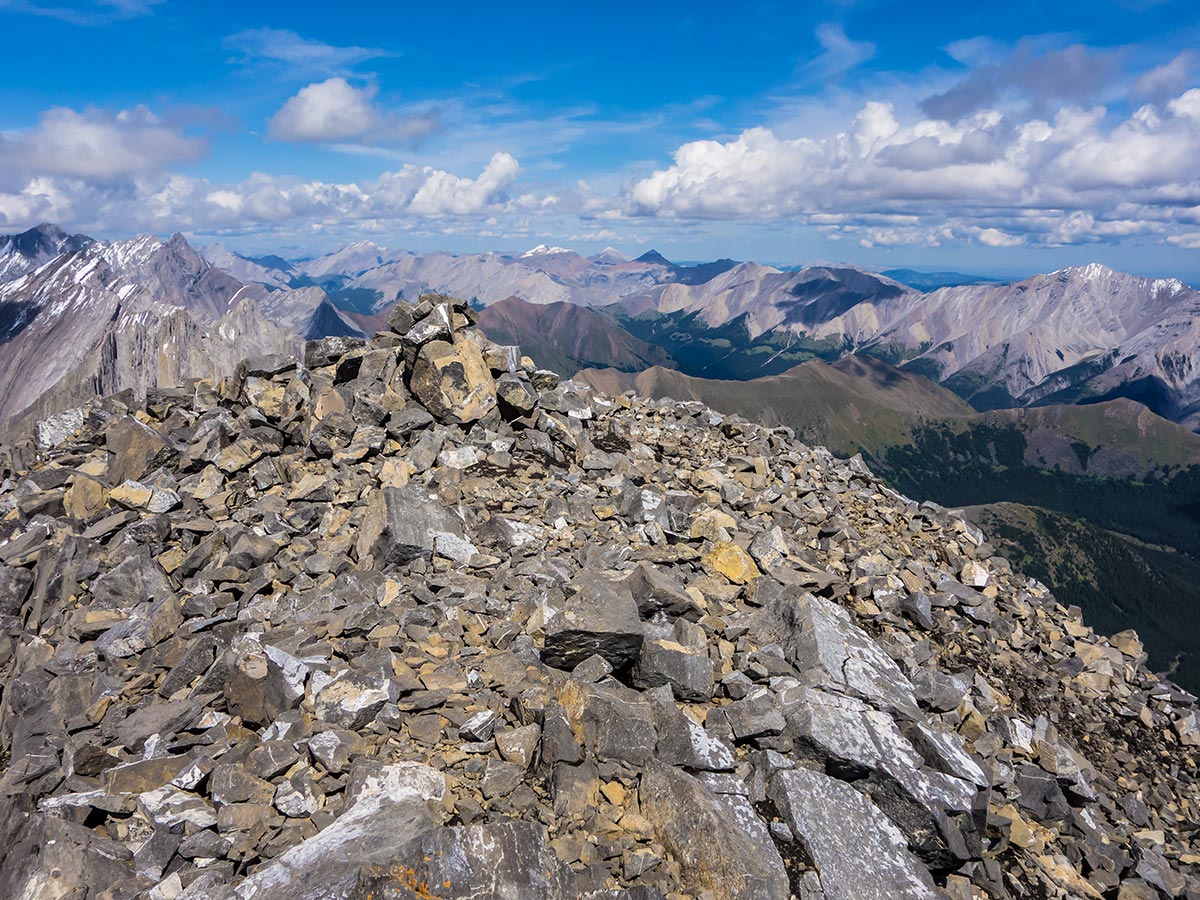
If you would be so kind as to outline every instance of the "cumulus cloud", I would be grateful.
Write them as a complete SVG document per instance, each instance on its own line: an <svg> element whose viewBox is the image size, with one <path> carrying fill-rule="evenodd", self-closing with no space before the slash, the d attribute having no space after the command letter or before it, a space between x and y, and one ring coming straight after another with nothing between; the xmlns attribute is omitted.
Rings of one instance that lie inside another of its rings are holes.
<svg viewBox="0 0 1200 900"><path fill-rule="evenodd" d="M783 139L767 128L752 128L727 141L695 141L677 149L672 165L636 182L624 195L624 215L684 219L790 219L824 228L831 237L853 236L872 245L900 242L936 244L949 240L968 240L991 246L1014 246L1022 242L1067 243L1112 239L1135 234L1164 235L1200 221L1200 89L1190 90L1164 104L1147 104L1114 123L1103 107L1061 109L1053 118L1028 118L987 109L953 122L934 117L902 123L889 103L868 102L845 129L831 137ZM902 216L904 221L880 222L878 216Z"/></svg>
<svg viewBox="0 0 1200 900"><path fill-rule="evenodd" d="M245 64L266 62L286 66L289 73L307 76L312 74L327 75L345 74L358 64L374 59L393 55L383 49L354 46L339 46L305 38L293 31L273 28L261 28L241 31L225 38L222 45L236 53L239 61Z"/></svg>
<svg viewBox="0 0 1200 900"><path fill-rule="evenodd" d="M49 220L84 228L91 227L129 231L211 230L284 227L290 229L313 225L482 216L541 208L546 198L511 195L520 167L515 157L498 151L476 178L461 177L432 167L408 165L361 184L303 180L256 174L238 183L216 184L201 178L168 172L115 182L102 182L79 177L33 177L17 189L0 192L0 226L10 230Z"/></svg>
<svg viewBox="0 0 1200 900"><path fill-rule="evenodd" d="M375 92L374 87L356 88L339 76L322 82L308 85L287 101L271 120L269 126L270 135L279 140L328 142L360 137L374 127L378 115L371 102Z"/></svg>
<svg viewBox="0 0 1200 900"><path fill-rule="evenodd" d="M165 123L147 108L140 107L116 112L88 108L82 112L66 108L53 108L42 114L37 125L30 129L0 132L0 186L10 179L26 177L31 174L76 176L95 179L110 179L159 171L178 164L195 160L205 153L207 145L204 140L186 135L179 128Z"/></svg>
<svg viewBox="0 0 1200 900"><path fill-rule="evenodd" d="M382 110L374 103L377 90L373 85L356 87L340 76L309 84L288 100L269 122L269 133L272 138L283 141L329 143L352 141L370 144L414 140L428 135L440 127L436 114L430 110L408 116Z"/></svg>

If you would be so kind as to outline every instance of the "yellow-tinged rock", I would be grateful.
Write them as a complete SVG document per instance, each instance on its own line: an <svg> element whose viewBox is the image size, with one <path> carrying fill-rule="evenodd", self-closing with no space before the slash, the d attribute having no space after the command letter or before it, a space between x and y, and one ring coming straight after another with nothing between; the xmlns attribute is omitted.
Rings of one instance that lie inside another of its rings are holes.
<svg viewBox="0 0 1200 900"><path fill-rule="evenodd" d="M717 543L701 560L703 566L713 572L721 574L731 582L737 584L747 584L762 575L750 555L738 545L730 541L723 541Z"/></svg>
<svg viewBox="0 0 1200 900"><path fill-rule="evenodd" d="M162 568L169 574L174 573L182 563L186 555L184 548L176 546L161 554L156 558Z"/></svg>
<svg viewBox="0 0 1200 900"><path fill-rule="evenodd" d="M108 490L103 484L91 478L76 475L64 496L64 510L68 516L80 521L88 519L104 508L108 501Z"/></svg>
<svg viewBox="0 0 1200 900"><path fill-rule="evenodd" d="M497 405L496 383L478 345L473 340L463 340L454 345L443 341L432 341L422 346L413 367L409 387L412 392L439 421L452 424L468 424L482 418Z"/></svg>
<svg viewBox="0 0 1200 900"><path fill-rule="evenodd" d="M1111 645L1125 655L1134 658L1139 657L1143 652L1143 645L1136 632L1132 630L1126 630L1110 636L1108 640Z"/></svg>
<svg viewBox="0 0 1200 900"><path fill-rule="evenodd" d="M311 406L313 418L319 421L335 413L343 413L347 411L345 400L339 392L329 388L321 390L316 396Z"/></svg>
<svg viewBox="0 0 1200 900"><path fill-rule="evenodd" d="M1102 895L1085 879L1070 864L1065 858L1060 856L1041 855L1036 857L1038 862L1049 879L1058 887L1068 892L1071 896L1096 900L1102 900Z"/></svg>
<svg viewBox="0 0 1200 900"><path fill-rule="evenodd" d="M915 593L925 591L928 587L923 580L912 572L905 569L900 569L898 573L901 580L910 593Z"/></svg>
<svg viewBox="0 0 1200 900"><path fill-rule="evenodd" d="M705 538L715 541L728 540L729 533L737 531L736 521L728 514L716 509L707 509L696 515L691 522L690 531L690 536L694 538Z"/></svg>
<svg viewBox="0 0 1200 900"><path fill-rule="evenodd" d="M150 488L131 481L127 481L112 489L110 496L113 501L129 508L145 508L149 506L154 493Z"/></svg>
<svg viewBox="0 0 1200 900"><path fill-rule="evenodd" d="M1010 821L1009 840L1013 845L1030 850L1039 854L1044 852L1046 844L1046 838L1042 830L1032 825L1023 818L1015 805L1007 804L998 810L999 814Z"/></svg>
<svg viewBox="0 0 1200 900"><path fill-rule="evenodd" d="M1065 625L1067 633L1074 638L1086 637L1092 637L1093 633L1089 627L1080 622L1072 620L1066 620Z"/></svg>
<svg viewBox="0 0 1200 900"><path fill-rule="evenodd" d="M639 813L631 811L621 816L617 823L626 831L633 834L650 835L652 827L649 822Z"/></svg>
<svg viewBox="0 0 1200 900"><path fill-rule="evenodd" d="M602 784L600 791L610 803L615 806L620 807L624 805L628 796L628 791L618 781L610 781Z"/></svg>
<svg viewBox="0 0 1200 900"><path fill-rule="evenodd" d="M97 477L106 476L109 468L106 453L99 453L84 461L76 467L76 471L84 475L99 478Z"/></svg>

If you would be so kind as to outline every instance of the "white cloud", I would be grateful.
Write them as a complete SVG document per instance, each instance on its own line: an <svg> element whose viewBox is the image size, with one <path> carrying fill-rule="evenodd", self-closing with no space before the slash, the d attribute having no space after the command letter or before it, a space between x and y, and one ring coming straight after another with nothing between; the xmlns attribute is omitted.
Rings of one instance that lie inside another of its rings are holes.
<svg viewBox="0 0 1200 900"><path fill-rule="evenodd" d="M507 153L499 152L494 155L478 178L473 180L460 177L442 171L425 168L421 173L424 180L408 202L408 208L419 215L462 215L478 213L501 202L514 182L520 168L517 160Z"/></svg>
<svg viewBox="0 0 1200 900"><path fill-rule="evenodd" d="M223 46L236 52L243 63L267 62L286 66L289 74L307 76L312 74L327 75L344 74L358 64L377 58L394 55L382 49L353 46L339 46L305 38L293 31L270 28L260 28L242 31L224 38Z"/></svg>
<svg viewBox="0 0 1200 900"><path fill-rule="evenodd" d="M1010 234L995 228L981 228L974 232L978 241L982 244L993 247L1008 247L1019 246L1025 242L1023 236Z"/></svg>
<svg viewBox="0 0 1200 900"><path fill-rule="evenodd" d="M1200 232L1191 232L1188 233L1169 236L1166 241L1175 246L1185 249L1200 249Z"/></svg>
<svg viewBox="0 0 1200 900"><path fill-rule="evenodd" d="M1134 95L1142 98L1157 99L1176 94L1188 86L1197 61L1197 54L1193 51L1188 50L1180 53L1168 62L1144 73L1134 82Z"/></svg>
<svg viewBox="0 0 1200 900"><path fill-rule="evenodd" d="M37 125L30 129L0 132L0 186L14 178L19 179L33 175L62 175L98 179L109 179L160 171L174 165L195 160L205 153L207 145L204 140L184 134L180 129L166 124L146 108L141 106L118 112L90 109L80 112L66 108L53 108L42 114Z"/></svg>
<svg viewBox="0 0 1200 900"><path fill-rule="evenodd" d="M438 130L440 126L436 113L426 110L407 115L381 110L374 102L377 90L373 85L356 87L340 76L309 84L288 100L269 122L270 137L283 141L324 143L357 142L368 144L415 140ZM352 145L346 149L361 149Z"/></svg>
<svg viewBox="0 0 1200 900"><path fill-rule="evenodd" d="M545 198L529 195L513 198L510 193L520 169L515 157L498 151L476 178L461 177L436 168L408 165L363 184L309 181L256 174L236 184L219 184L176 173L105 182L76 177L35 177L16 190L0 191L0 224L6 231L49 220L84 229L127 232L149 231L299 228L324 225L482 216L545 209Z"/></svg>
<svg viewBox="0 0 1200 900"><path fill-rule="evenodd" d="M801 72L812 79L827 79L847 72L875 56L876 48L873 43L865 41L854 41L847 36L843 25L836 23L824 23L816 28L814 35L823 52L803 66Z"/></svg>
<svg viewBox="0 0 1200 900"><path fill-rule="evenodd" d="M154 7L160 5L165 0L96 0L81 2L66 6L36 2L32 0L0 0L0 10L7 10L56 19L78 25L89 26L109 24L116 21L144 16L152 13Z"/></svg>
<svg viewBox="0 0 1200 900"><path fill-rule="evenodd" d="M356 88L339 76L308 85L287 101L271 120L269 126L270 135L278 140L325 142L344 140L361 137L376 126L378 114L371 102L376 90L372 87Z"/></svg>
<svg viewBox="0 0 1200 900"><path fill-rule="evenodd" d="M678 147L672 165L636 182L623 196L624 215L677 219L789 219L820 226L823 216L841 214L844 221L829 227L828 236L855 237L873 246L904 241L927 244L959 239L994 246L1014 246L1023 242L1076 243L1142 234L1160 237L1197 220L1200 191L1200 88L1160 105L1146 105L1113 124L1105 108L1064 108L1052 120L1020 117L987 109L954 123L932 118L899 121L891 104L867 102L850 124L830 137L782 139L768 128L752 128L727 141L696 141ZM916 224L899 228L874 222L870 217L898 213L914 218Z"/></svg>

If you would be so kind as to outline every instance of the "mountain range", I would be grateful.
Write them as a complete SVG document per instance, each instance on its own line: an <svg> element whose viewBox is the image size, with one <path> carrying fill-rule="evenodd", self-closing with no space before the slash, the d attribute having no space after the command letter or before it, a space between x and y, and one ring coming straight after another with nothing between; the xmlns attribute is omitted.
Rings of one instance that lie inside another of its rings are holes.
<svg viewBox="0 0 1200 900"><path fill-rule="evenodd" d="M480 309L504 303L492 326L546 334L544 314L518 313L512 298L537 306L572 304L601 314L581 317L560 306L553 327L570 331L577 352L591 344L610 353L561 359L584 367L615 363L627 371L662 364L695 376L743 379L781 373L813 358L833 362L849 355L874 357L946 386L978 410L1097 402L1126 396L1189 428L1200 424L1199 293L1174 278L1141 278L1094 265L1069 268L1011 283L958 284L923 292L883 274L842 266L811 266L793 270L734 260L684 266L651 250L634 259L610 248L588 258L565 248L543 245L523 253L412 253L362 241L308 260L242 256L218 244L196 252L182 236L104 242L44 226L0 240L0 388L6 388L0 422L33 405L66 376L104 388L143 387L202 372L203 365L160 365L154 354L119 353L118 376L104 373L114 365L91 353L104 342L109 320L122 322L121 334L172 314L182 315L214 346L244 341L246 351L283 347L288 339L341 334L369 335L382 326L393 303L430 291L462 297ZM240 328L215 328L223 317L246 304ZM71 349L67 354L43 353L67 338ZM77 385L61 399L71 403L85 389ZM22 385L9 361L20 359ZM94 371L75 371L86 357ZM136 343L154 345L153 335Z"/></svg>
<svg viewBox="0 0 1200 900"><path fill-rule="evenodd" d="M1200 647L1186 638L1178 617L1200 597L1200 378L1196 367L1200 294L1176 279L1138 277L1095 265L1068 268L1010 283L951 284L918 291L911 272L878 273L847 266L818 265L789 269L728 259L682 266L651 250L634 259L611 248L589 257L547 244L512 253L412 253L362 241L306 260L242 255L219 245L196 250L182 235L102 242L48 225L0 240L0 428L28 434L36 420L94 397L127 390L139 398L156 389L227 376L246 357L297 353L303 341L333 336L368 337L387 329L392 310L426 292L455 295L471 303L482 331L499 343L524 346L543 364L610 392L699 399L719 410L792 427L802 438L848 456L858 453L907 495L970 509L1026 554L1027 568L1114 626L1142 628L1153 660L1189 684L1200 684ZM1120 577L1128 590L1116 606L1103 587ZM1073 534L1071 564L1064 566L1058 533ZM1101 582L1078 573L1108 571Z"/></svg>

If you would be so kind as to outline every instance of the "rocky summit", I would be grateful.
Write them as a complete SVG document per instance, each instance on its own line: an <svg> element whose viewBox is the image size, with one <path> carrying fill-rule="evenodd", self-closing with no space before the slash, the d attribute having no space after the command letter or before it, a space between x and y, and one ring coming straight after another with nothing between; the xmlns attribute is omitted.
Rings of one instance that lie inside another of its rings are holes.
<svg viewBox="0 0 1200 900"><path fill-rule="evenodd" d="M1199 898L1200 724L1195 698L1150 672L1135 634L1101 636L999 557L979 531L943 509L890 491L864 465L797 442L791 432L719 415L698 403L601 396L481 337L465 302L429 295L398 307L373 341L338 336L307 344L302 362L278 355L247 360L228 379L99 400L40 424L37 443L4 449L0 490L0 896L32 900L484 900L895 900L1006 898Z"/></svg>

